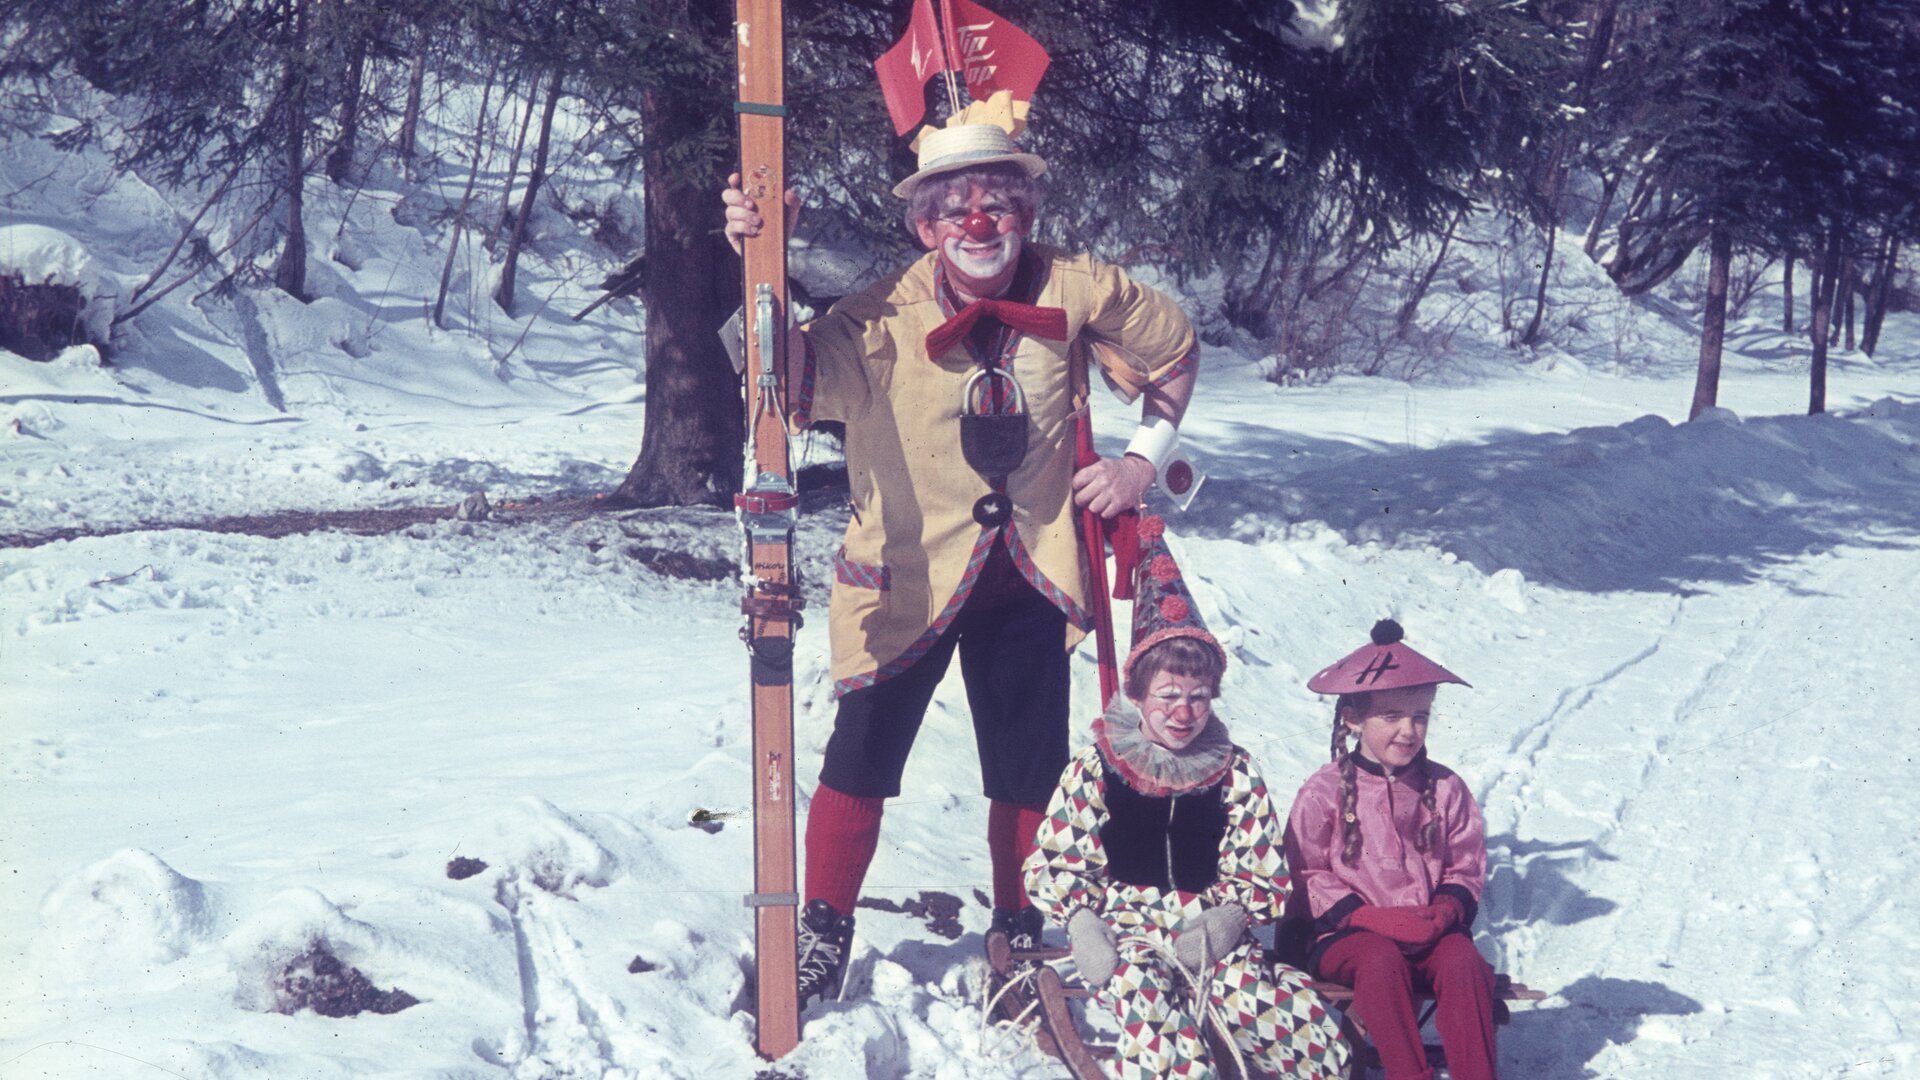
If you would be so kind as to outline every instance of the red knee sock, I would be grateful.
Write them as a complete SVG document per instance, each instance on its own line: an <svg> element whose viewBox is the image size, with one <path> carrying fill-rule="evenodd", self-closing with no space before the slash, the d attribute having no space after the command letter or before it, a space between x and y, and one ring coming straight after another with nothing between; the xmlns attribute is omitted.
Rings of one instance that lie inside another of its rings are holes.
<svg viewBox="0 0 1920 1080"><path fill-rule="evenodd" d="M992 871L993 903L995 907L1016 910L1030 905L1023 886L1021 867L1036 846L1037 831L1044 815L1043 810L993 800L989 808L988 843Z"/></svg>
<svg viewBox="0 0 1920 1080"><path fill-rule="evenodd" d="M848 795L822 784L816 789L808 812L806 831L806 900L825 899L839 914L851 914L857 902L859 891L878 844L884 799Z"/></svg>

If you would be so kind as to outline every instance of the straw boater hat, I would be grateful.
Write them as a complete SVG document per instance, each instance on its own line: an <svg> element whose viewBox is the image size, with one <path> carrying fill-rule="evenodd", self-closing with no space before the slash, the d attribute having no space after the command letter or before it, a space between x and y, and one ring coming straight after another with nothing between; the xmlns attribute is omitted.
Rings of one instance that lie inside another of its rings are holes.
<svg viewBox="0 0 1920 1080"><path fill-rule="evenodd" d="M1308 690L1323 694L1343 694L1448 683L1470 686L1466 681L1405 644L1403 628L1392 619L1382 619L1371 629L1371 642L1315 674L1308 682Z"/></svg>
<svg viewBox="0 0 1920 1080"><path fill-rule="evenodd" d="M913 144L918 154L918 170L893 188L893 195L909 200L920 183L932 177L972 167L1003 162L1015 163L1034 179L1043 174L1048 166L1039 156L1021 151L1014 140L1024 129L1029 102L1014 101L1007 91L998 91L987 100L975 102L949 118L945 128L923 127Z"/></svg>
<svg viewBox="0 0 1920 1080"><path fill-rule="evenodd" d="M1227 657L1223 647L1207 630L1166 541L1164 520L1156 515L1141 518L1137 531L1140 549L1135 575L1135 591L1132 627L1132 647L1123 666L1122 681L1124 685L1138 659L1153 646L1174 637L1188 637L1203 643L1219 654L1222 671L1226 668Z"/></svg>

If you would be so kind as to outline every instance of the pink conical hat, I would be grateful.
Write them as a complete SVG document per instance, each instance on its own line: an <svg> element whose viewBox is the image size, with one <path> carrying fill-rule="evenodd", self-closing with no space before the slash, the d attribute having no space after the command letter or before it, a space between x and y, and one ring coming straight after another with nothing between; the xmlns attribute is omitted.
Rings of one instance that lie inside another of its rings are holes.
<svg viewBox="0 0 1920 1080"><path fill-rule="evenodd" d="M1132 645L1122 669L1122 686L1126 684L1136 661L1146 650L1172 637L1190 637L1207 645L1220 654L1223 671L1227 660L1224 649L1207 630L1166 541L1164 520L1156 515L1141 518L1137 530L1139 553L1134 576L1135 589L1132 628Z"/></svg>
<svg viewBox="0 0 1920 1080"><path fill-rule="evenodd" d="M1444 683L1470 684L1404 643L1404 630L1395 620L1381 619L1372 629L1371 642L1315 674L1307 683L1309 690L1324 694L1342 694Z"/></svg>

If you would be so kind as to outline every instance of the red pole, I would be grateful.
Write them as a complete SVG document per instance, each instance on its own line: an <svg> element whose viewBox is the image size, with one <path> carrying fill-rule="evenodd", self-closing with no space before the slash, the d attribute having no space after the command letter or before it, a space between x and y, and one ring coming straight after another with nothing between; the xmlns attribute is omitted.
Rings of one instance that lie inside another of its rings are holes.
<svg viewBox="0 0 1920 1080"><path fill-rule="evenodd" d="M1090 604L1094 618L1097 655L1101 694L1101 708L1103 712L1118 689L1118 668L1106 562L1106 522L1089 508L1082 511L1081 530L1089 570ZM1093 446L1090 411L1084 409L1076 419L1076 469L1087 467L1100 460Z"/></svg>

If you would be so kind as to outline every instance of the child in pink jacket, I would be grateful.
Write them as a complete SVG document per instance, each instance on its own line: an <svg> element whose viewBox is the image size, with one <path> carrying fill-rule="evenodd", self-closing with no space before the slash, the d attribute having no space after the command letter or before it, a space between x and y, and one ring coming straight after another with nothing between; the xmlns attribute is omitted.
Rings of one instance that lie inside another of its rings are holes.
<svg viewBox="0 0 1920 1080"><path fill-rule="evenodd" d="M1285 851L1296 887L1289 916L1311 920L1310 974L1354 987L1353 1009L1371 1035L1389 1080L1431 1080L1412 997L1415 987L1432 990L1437 1002L1436 1022L1453 1080L1495 1080L1494 971L1475 949L1470 934L1484 882L1486 859L1483 818L1464 780L1426 756L1425 738L1434 697L1440 683L1467 683L1404 644L1401 626L1384 619L1374 626L1371 643L1315 675L1308 688L1338 695L1333 726L1332 758L1302 785L1289 816Z"/></svg>

